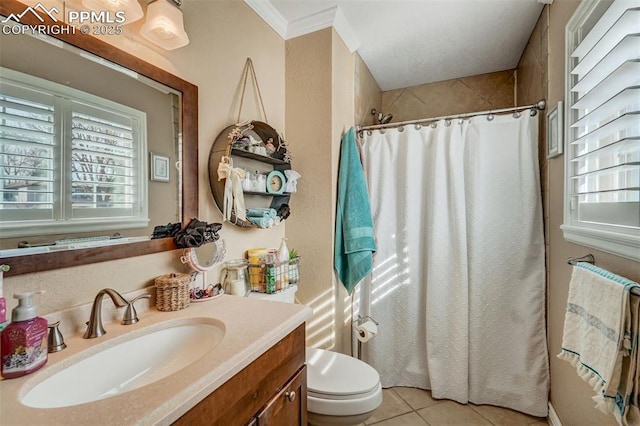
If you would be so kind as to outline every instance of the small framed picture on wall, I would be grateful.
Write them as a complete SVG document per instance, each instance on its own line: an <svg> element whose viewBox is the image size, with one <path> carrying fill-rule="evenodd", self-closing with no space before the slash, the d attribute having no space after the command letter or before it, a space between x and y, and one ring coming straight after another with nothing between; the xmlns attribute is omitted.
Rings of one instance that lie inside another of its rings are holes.
<svg viewBox="0 0 640 426"><path fill-rule="evenodd" d="M558 156L563 153L563 102L559 101L557 106L550 110L547 114L547 158L550 159Z"/></svg>
<svg viewBox="0 0 640 426"><path fill-rule="evenodd" d="M150 152L150 181L169 182L170 180L170 176L169 157Z"/></svg>

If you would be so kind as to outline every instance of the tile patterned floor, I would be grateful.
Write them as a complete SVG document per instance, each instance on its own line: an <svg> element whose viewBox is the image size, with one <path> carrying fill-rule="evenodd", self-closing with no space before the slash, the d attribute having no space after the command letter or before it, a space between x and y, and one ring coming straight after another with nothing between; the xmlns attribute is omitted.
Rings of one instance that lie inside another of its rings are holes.
<svg viewBox="0 0 640 426"><path fill-rule="evenodd" d="M413 388L398 387L383 390L384 397L382 405L375 412L363 425L390 426L526 426L548 426L547 419L535 417L507 409L487 405L479 406L470 404L464 405L448 400L438 400L431 398L431 392Z"/></svg>

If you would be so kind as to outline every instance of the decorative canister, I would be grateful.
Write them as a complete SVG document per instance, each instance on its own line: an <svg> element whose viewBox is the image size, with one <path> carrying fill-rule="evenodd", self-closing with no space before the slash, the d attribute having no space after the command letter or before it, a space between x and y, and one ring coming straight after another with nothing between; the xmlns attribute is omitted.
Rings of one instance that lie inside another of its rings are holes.
<svg viewBox="0 0 640 426"><path fill-rule="evenodd" d="M241 259L239 260L233 260L225 262L224 267L221 272L222 272L221 282L223 286L225 294L229 294L239 296L248 296L251 290L251 286L249 282L248 263L246 260Z"/></svg>
<svg viewBox="0 0 640 426"><path fill-rule="evenodd" d="M160 311L176 311L188 307L190 302L189 291L189 286L192 280L191 275L186 273L170 273L155 278L156 296L156 308Z"/></svg>
<svg viewBox="0 0 640 426"><path fill-rule="evenodd" d="M263 279L260 274L261 270L259 268L255 268L255 264L256 265L264 264L265 256L269 253L269 249L265 248L253 248L246 251L249 262L250 266L250 272L249 274L251 286L255 287L259 286Z"/></svg>

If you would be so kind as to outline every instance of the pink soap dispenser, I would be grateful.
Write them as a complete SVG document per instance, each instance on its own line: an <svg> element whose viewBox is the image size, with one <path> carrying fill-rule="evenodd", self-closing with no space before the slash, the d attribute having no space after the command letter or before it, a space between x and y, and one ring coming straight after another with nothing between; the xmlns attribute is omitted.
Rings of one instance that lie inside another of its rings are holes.
<svg viewBox="0 0 640 426"><path fill-rule="evenodd" d="M9 265L3 264L0 267L0 332L5 328L7 324L6 315L6 300L4 296L3 289L3 276L4 272L8 272L10 268Z"/></svg>
<svg viewBox="0 0 640 426"><path fill-rule="evenodd" d="M43 293L42 291L19 294L14 294L14 298L18 299L18 306L12 310L12 321L0 334L1 363L0 368L0 375L7 379L20 377L33 372L45 365L48 359L47 344L48 323L46 319L37 316L37 312L32 300L32 295Z"/></svg>

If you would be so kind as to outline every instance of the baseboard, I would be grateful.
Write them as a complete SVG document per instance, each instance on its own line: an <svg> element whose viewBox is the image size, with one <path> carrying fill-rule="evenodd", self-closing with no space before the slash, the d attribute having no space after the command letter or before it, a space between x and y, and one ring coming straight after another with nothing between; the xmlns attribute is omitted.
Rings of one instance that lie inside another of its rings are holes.
<svg viewBox="0 0 640 426"><path fill-rule="evenodd" d="M554 426L562 426L562 424L555 410L550 402L549 401L548 408L549 413L548 416L548 421L549 425Z"/></svg>

